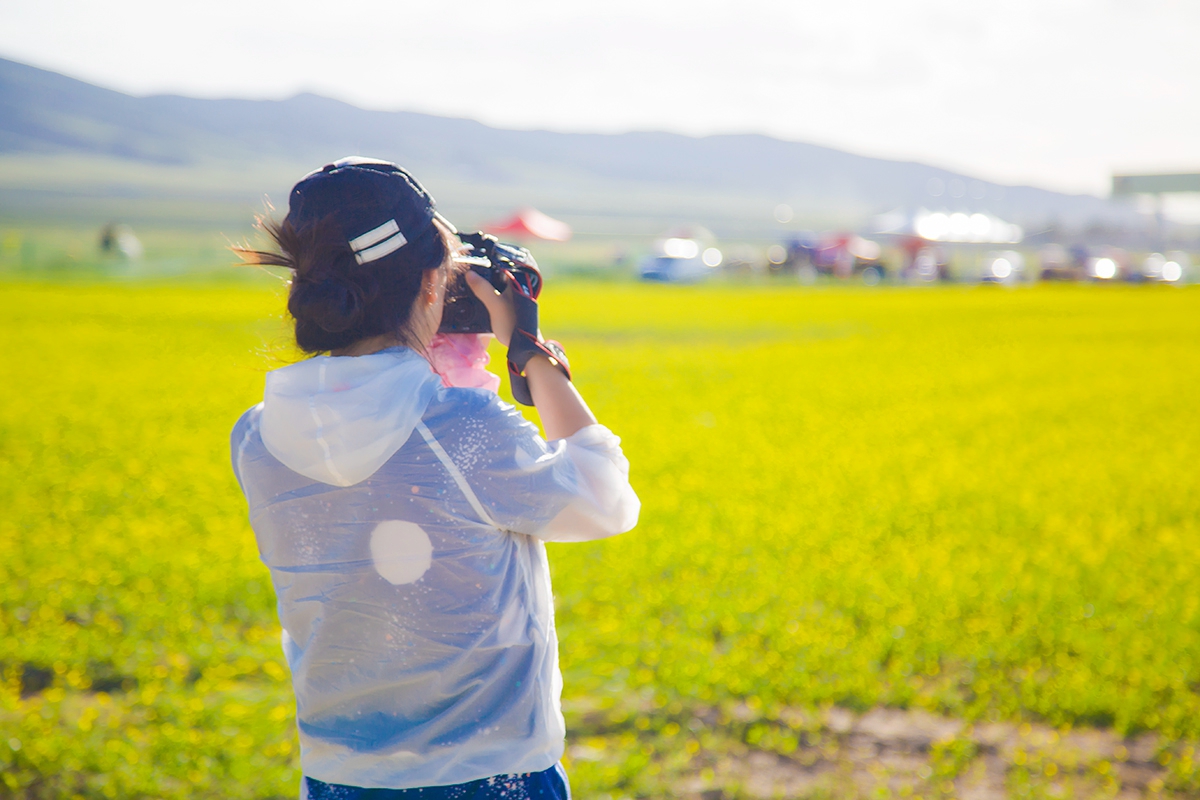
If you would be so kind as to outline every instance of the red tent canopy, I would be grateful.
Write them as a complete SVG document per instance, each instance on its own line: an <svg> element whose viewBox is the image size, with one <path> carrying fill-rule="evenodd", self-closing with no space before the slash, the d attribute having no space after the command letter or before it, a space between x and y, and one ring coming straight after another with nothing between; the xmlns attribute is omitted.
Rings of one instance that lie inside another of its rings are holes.
<svg viewBox="0 0 1200 800"><path fill-rule="evenodd" d="M486 232L502 237L525 238L535 238L552 241L565 241L571 238L572 232L570 226L535 209L526 207L519 210L512 216L504 221L483 226Z"/></svg>

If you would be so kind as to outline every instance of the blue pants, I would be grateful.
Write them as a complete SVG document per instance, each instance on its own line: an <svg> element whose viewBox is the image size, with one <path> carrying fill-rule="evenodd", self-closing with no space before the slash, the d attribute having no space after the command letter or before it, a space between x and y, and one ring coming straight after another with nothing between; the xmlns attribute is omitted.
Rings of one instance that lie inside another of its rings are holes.
<svg viewBox="0 0 1200 800"><path fill-rule="evenodd" d="M570 792L566 774L560 764L541 772L498 776L455 785L402 789L366 788L327 783L308 777L303 778L305 792L301 795L309 800L490 800L497 797L506 800L570 800Z"/></svg>

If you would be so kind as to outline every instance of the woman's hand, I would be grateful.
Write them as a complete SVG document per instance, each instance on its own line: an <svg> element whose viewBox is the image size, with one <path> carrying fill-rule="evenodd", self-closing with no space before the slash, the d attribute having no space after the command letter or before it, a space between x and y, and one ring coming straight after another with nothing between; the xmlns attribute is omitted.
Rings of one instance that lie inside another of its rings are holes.
<svg viewBox="0 0 1200 800"><path fill-rule="evenodd" d="M502 294L497 292L489 281L473 271L466 271L466 280L469 287L478 299L483 303L489 314L493 333L500 343L508 347L515 323L515 314L513 306L513 290L510 284Z"/></svg>
<svg viewBox="0 0 1200 800"><path fill-rule="evenodd" d="M547 438L553 440L568 437L584 427L596 423L595 418L570 380L545 355L535 355L525 365L525 374ZM497 293L490 282L474 272L467 272L466 279L469 287L488 310L494 335L504 346L508 346L515 326L514 291L510 283L503 293Z"/></svg>

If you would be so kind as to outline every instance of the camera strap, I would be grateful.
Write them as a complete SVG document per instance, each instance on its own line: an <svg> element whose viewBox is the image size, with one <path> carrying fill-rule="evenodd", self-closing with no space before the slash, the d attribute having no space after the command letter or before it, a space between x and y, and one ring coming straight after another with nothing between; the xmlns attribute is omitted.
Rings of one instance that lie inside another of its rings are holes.
<svg viewBox="0 0 1200 800"><path fill-rule="evenodd" d="M568 360L562 347L556 341L539 339L538 328L538 309L536 301L518 287L514 286L514 308L516 319L507 354L507 363L512 393L515 400L524 405L534 405L524 370L529 360L537 355L545 355L570 380L571 374Z"/></svg>

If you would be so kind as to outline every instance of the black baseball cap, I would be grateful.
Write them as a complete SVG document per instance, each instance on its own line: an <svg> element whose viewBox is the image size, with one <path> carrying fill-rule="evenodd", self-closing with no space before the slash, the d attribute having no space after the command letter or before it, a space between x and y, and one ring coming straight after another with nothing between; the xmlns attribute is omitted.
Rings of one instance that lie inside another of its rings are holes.
<svg viewBox="0 0 1200 800"><path fill-rule="evenodd" d="M285 221L298 231L327 218L335 219L360 264L370 263L393 253L425 233L439 220L453 232L458 232L436 209L434 200L415 178L395 164L380 160L353 156L338 160L306 175L293 187L289 199L289 210Z"/></svg>

